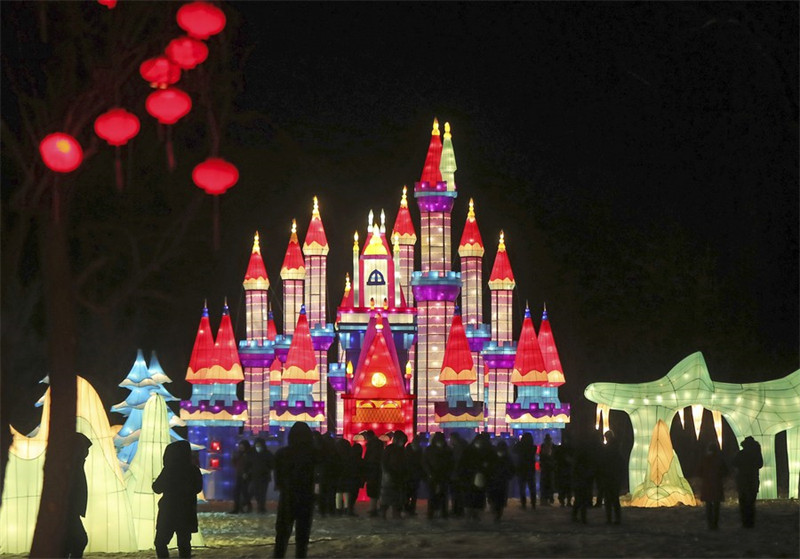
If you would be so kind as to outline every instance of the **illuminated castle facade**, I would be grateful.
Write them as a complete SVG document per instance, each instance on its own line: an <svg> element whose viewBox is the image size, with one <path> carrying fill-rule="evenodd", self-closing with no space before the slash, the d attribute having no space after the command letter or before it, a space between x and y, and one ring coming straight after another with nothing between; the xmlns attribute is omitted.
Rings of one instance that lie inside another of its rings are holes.
<svg viewBox="0 0 800 559"><path fill-rule="evenodd" d="M244 371L244 397L249 407L244 427L251 433L277 433L300 419L321 430L332 430L349 438L368 428L379 434L399 428L407 432L459 431L467 435L485 430L496 434L530 432L540 442L548 432L557 443L570 414L569 405L559 402L558 387L565 381L546 311L537 336L528 310L517 341L512 328L512 301L515 282L502 231L488 281L491 313L489 324L483 320L484 248L472 201L457 250L460 272L453 269L451 213L458 197L455 154L448 123L442 137L435 121L421 177L412 191L419 210L419 238L409 210L405 186L392 232L388 234L383 211L378 222L370 211L364 243L356 230L352 252L352 272L347 276L344 294L334 316L328 315L326 298L328 245L316 197L304 242L301 246L294 221L281 270L284 333L277 333L269 306L269 281L261 254L260 237L256 235L243 284L246 298L246 334L239 344L239 354ZM419 240L419 269L415 270L416 247Z"/></svg>

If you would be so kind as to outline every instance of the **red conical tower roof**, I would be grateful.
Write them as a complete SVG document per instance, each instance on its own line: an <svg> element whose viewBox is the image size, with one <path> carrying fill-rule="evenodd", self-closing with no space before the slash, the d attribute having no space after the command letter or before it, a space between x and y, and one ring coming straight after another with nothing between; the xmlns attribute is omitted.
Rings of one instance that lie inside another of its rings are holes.
<svg viewBox="0 0 800 559"><path fill-rule="evenodd" d="M277 334L277 330L275 325L273 312L268 310L267 334L267 339L270 341L275 341Z"/></svg>
<svg viewBox="0 0 800 559"><path fill-rule="evenodd" d="M300 384L312 384L320 380L318 368L306 314L305 305L301 305L301 309L285 363L283 375L283 381Z"/></svg>
<svg viewBox="0 0 800 559"><path fill-rule="evenodd" d="M421 177L419 182L428 182L432 188L442 180L440 168L442 149L442 143L439 130L439 124L437 119L434 118L432 134Z"/></svg>
<svg viewBox="0 0 800 559"><path fill-rule="evenodd" d="M455 384L471 384L477 380L477 374L462 320L460 310L456 309L452 321L448 339L446 345L439 382L446 385Z"/></svg>
<svg viewBox="0 0 800 559"><path fill-rule="evenodd" d="M319 212L318 200L315 195L313 202L312 218L306 235L303 247L303 254L307 255L319 255L324 256L328 254L329 250L329 246Z"/></svg>
<svg viewBox="0 0 800 559"><path fill-rule="evenodd" d="M474 207L474 202L470 198L469 205L469 209L463 233L458 248L458 253L460 257L483 257L484 253L484 247L482 239L475 216Z"/></svg>
<svg viewBox="0 0 800 559"><path fill-rule="evenodd" d="M270 366L269 371L269 385L280 385L282 381L282 372L283 366L279 358L276 356L273 360Z"/></svg>
<svg viewBox="0 0 800 559"><path fill-rule="evenodd" d="M515 282L513 274L506 250L504 239L504 234L501 230L496 258L492 270L488 283L490 290L500 289L509 290L515 288Z"/></svg>
<svg viewBox="0 0 800 559"><path fill-rule="evenodd" d="M227 301L224 304L222 316L215 343L215 349L216 357L215 364L212 368L215 383L237 383L244 380L244 378L229 312Z"/></svg>
<svg viewBox="0 0 800 559"><path fill-rule="evenodd" d="M261 253L260 249L259 234L257 231L254 237L254 242L247 270L245 276L243 284L245 290L268 290L269 286L269 281Z"/></svg>
<svg viewBox="0 0 800 559"><path fill-rule="evenodd" d="M204 305L191 356L186 376L186 380L192 384L199 383L205 383L204 379L206 378L213 363L214 353L214 341L210 325L208 309L206 305Z"/></svg>
<svg viewBox="0 0 800 559"><path fill-rule="evenodd" d="M392 238L397 237L399 244L412 245L416 243L417 238L410 213L407 200L407 187L404 185L400 205L393 229L392 234Z"/></svg>
<svg viewBox="0 0 800 559"><path fill-rule="evenodd" d="M526 385L545 385L547 378L544 362L531 317L530 310L526 307L525 314L512 373L511 382L517 386Z"/></svg>
<svg viewBox="0 0 800 559"><path fill-rule="evenodd" d="M305 268L303 256L300 248L296 230L296 220L293 220L290 239L280 273L280 277L284 280L301 280L305 279Z"/></svg>
<svg viewBox="0 0 800 559"><path fill-rule="evenodd" d="M364 341L364 346L354 375L352 393L354 398L361 399L376 399L380 400L395 399L401 399L407 395L394 344L389 328L384 323L380 312L374 312L366 331Z"/></svg>
<svg viewBox="0 0 800 559"><path fill-rule="evenodd" d="M538 336L540 348L543 355L544 363L547 373L547 386L559 386L565 383L565 378L548 317L546 306L544 308Z"/></svg>

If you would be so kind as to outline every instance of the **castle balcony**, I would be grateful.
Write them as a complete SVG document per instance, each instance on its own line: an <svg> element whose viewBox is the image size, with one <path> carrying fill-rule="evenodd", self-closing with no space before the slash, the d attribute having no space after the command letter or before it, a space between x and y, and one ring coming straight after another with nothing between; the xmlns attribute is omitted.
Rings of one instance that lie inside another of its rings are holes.
<svg viewBox="0 0 800 559"><path fill-rule="evenodd" d="M414 271L412 275L411 286L416 301L443 301L454 302L458 296L461 289L461 273L450 271L446 272L434 271L424 272L418 271Z"/></svg>
<svg viewBox="0 0 800 559"><path fill-rule="evenodd" d="M248 368L269 368L275 356L274 342L270 340L240 340L238 346L238 351L240 360L243 367Z"/></svg>
<svg viewBox="0 0 800 559"><path fill-rule="evenodd" d="M507 342L499 344L491 341L485 344L481 354L484 358L484 362L491 368L504 368L509 369L513 368L516 355L517 346L516 342Z"/></svg>

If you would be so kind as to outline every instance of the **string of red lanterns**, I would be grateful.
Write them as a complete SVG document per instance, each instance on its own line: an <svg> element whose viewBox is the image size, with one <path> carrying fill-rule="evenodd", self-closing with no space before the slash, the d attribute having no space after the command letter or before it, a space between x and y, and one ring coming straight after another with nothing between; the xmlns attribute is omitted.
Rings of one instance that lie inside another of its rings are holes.
<svg viewBox="0 0 800 559"><path fill-rule="evenodd" d="M123 187L122 168L119 147L126 144L140 132L140 122L137 116L121 108L112 108L112 109L98 116L94 123L94 129L96 134L110 145L115 147L115 169L116 185L118 190L122 191Z"/></svg>
<svg viewBox="0 0 800 559"><path fill-rule="evenodd" d="M144 61L140 66L139 71L143 79L149 83L151 87L163 89L178 82L181 75L181 69L167 57L162 54Z"/></svg>

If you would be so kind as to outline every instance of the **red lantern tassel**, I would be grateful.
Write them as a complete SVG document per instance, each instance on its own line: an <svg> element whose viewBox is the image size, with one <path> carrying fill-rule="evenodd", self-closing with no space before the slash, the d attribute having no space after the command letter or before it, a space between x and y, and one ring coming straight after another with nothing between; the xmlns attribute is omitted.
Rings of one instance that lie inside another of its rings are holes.
<svg viewBox="0 0 800 559"><path fill-rule="evenodd" d="M171 130L171 126L168 126L166 130L166 148L168 167L171 173L175 168L175 160L174 156Z"/></svg>
<svg viewBox="0 0 800 559"><path fill-rule="evenodd" d="M116 187L118 192L123 192L123 187L124 185L123 180L122 165L120 151L120 147L116 145L115 152L115 165Z"/></svg>

